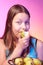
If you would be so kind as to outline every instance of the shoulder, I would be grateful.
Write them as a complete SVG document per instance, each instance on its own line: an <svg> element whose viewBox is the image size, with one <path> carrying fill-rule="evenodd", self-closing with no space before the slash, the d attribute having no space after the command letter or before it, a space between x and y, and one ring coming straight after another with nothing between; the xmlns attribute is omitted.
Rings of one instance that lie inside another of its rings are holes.
<svg viewBox="0 0 43 65"><path fill-rule="evenodd" d="M38 49L42 50L43 48L43 42L39 40L37 40L37 49Z"/></svg>
<svg viewBox="0 0 43 65"><path fill-rule="evenodd" d="M38 52L41 52L42 54L43 48L43 42L39 40L37 40L37 48Z"/></svg>
<svg viewBox="0 0 43 65"><path fill-rule="evenodd" d="M5 47L3 39L0 39L0 65L3 63L6 58Z"/></svg>
<svg viewBox="0 0 43 65"><path fill-rule="evenodd" d="M5 43L4 45L4 40L2 39L0 39L0 49L3 50L1 49L5 50L6 48Z"/></svg>
<svg viewBox="0 0 43 65"><path fill-rule="evenodd" d="M37 40L37 44L41 46L43 46L43 42L41 40Z"/></svg>
<svg viewBox="0 0 43 65"><path fill-rule="evenodd" d="M43 42L39 40L37 40L37 46L36 51L37 49L38 58L41 60L43 60Z"/></svg>

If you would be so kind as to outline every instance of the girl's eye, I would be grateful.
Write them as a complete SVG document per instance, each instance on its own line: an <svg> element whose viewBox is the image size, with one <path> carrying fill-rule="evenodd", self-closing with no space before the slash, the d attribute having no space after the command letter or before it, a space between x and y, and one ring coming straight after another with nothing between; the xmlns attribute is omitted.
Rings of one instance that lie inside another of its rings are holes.
<svg viewBox="0 0 43 65"><path fill-rule="evenodd" d="M22 23L19 21L16 23L20 25Z"/></svg>
<svg viewBox="0 0 43 65"><path fill-rule="evenodd" d="M25 21L25 24L29 24L29 21Z"/></svg>

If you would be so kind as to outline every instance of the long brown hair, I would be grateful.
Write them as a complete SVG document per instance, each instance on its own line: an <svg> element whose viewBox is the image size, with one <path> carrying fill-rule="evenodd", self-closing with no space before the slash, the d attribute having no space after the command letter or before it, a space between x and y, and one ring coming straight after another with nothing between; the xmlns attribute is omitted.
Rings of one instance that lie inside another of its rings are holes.
<svg viewBox="0 0 43 65"><path fill-rule="evenodd" d="M11 54L14 48L14 44L13 41L18 39L15 37L13 37L12 30L12 21L14 17L17 13L19 13L26 12L24 13L28 14L28 15L30 19L30 13L29 12L23 5L17 4L18 5L13 5L9 10L7 16L6 24L5 31L3 37L5 45L7 46L11 45L9 51L10 49L10 52ZM15 46L16 48L16 43Z"/></svg>

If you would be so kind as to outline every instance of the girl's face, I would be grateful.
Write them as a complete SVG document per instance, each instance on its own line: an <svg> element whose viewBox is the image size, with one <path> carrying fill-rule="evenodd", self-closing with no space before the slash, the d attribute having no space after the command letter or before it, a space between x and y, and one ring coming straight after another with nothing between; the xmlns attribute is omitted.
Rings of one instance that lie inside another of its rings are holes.
<svg viewBox="0 0 43 65"><path fill-rule="evenodd" d="M12 21L12 28L13 34L19 38L20 37L20 33L21 31L28 32L29 32L30 25L30 21L29 16L25 13L19 13L15 15Z"/></svg>

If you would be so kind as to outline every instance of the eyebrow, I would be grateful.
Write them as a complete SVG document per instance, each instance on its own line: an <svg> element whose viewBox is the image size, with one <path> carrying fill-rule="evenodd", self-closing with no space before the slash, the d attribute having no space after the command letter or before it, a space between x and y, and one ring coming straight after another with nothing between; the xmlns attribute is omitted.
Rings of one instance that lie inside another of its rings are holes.
<svg viewBox="0 0 43 65"><path fill-rule="evenodd" d="M22 20L21 19L19 19L15 21L19 21L22 22Z"/></svg>
<svg viewBox="0 0 43 65"><path fill-rule="evenodd" d="M20 19L18 20L22 22L22 20Z"/></svg>
<svg viewBox="0 0 43 65"><path fill-rule="evenodd" d="M15 21L19 21L22 22L22 20L21 19L19 19ZM25 21L29 21L30 19L29 18Z"/></svg>

